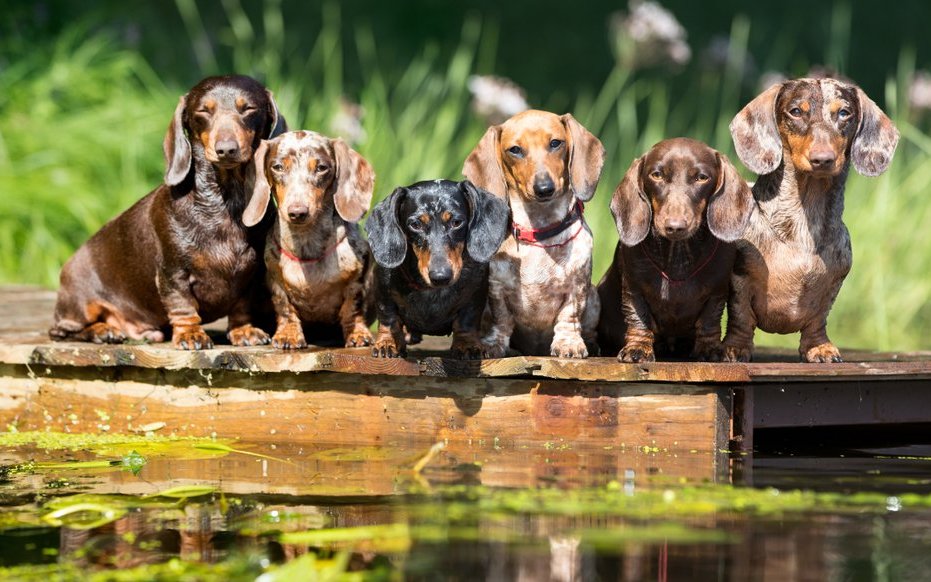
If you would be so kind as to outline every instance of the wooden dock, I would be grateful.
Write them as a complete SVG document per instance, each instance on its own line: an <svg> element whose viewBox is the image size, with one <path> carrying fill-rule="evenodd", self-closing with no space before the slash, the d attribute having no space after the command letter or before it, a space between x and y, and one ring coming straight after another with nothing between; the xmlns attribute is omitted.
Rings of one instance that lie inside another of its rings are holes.
<svg viewBox="0 0 931 582"><path fill-rule="evenodd" d="M0 289L0 426L28 430L138 432L159 425L161 434L228 437L255 443L323 445L428 447L439 440L461 455L482 447L490 450L657 451L683 452L675 462L696 454L694 476L715 479L726 462L721 452L734 448L752 449L754 431L772 428L930 424L931 354L885 354L844 352L853 361L839 364L804 364L794 361L794 354L765 351L757 364L718 364L682 362L625 365L607 357L579 361L539 357L514 357L470 363L442 357L449 338L432 338L406 360L373 359L365 349L314 349L288 353L270 348L235 348L227 345L199 352L176 351L168 344L103 345L49 342L47 335L55 293L37 288L11 287Z"/></svg>

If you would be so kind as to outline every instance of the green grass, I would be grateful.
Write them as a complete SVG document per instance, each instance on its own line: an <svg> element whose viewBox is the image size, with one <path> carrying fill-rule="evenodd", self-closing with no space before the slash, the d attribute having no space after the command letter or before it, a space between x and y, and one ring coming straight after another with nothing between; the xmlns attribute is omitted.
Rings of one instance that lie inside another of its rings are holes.
<svg viewBox="0 0 931 582"><path fill-rule="evenodd" d="M188 87L159 79L141 56L78 23L62 36L9 59L13 64L0 72L0 281L55 286L60 266L94 230L160 183L163 169L161 140L177 99ZM275 0L266 3L262 18L250 21L237 0L222 3L230 24L211 48L193 0L176 0L199 65L208 73L225 72L224 67L256 76L272 88L290 126L330 132L330 122L344 96L364 106L363 126L369 138L357 148L377 169L376 201L397 186L437 176L461 180L461 163L485 130L483 122L470 112L466 80L471 73L492 71L499 33L493 23L465 20L456 49L448 54L429 43L415 59L401 68L383 63L373 32L362 25L348 38L341 34L340 9L336 3L322 7L322 29L309 53L295 55ZM855 262L829 320L829 331L840 346L895 350L931 348L931 338L922 332L931 325L931 235L927 195L931 182L931 138L915 113L908 110L904 89L915 67L915 53L904 50L895 77L888 80L885 95L876 95L902 131L902 140L889 172L873 180L852 175L848 183L846 221L853 237ZM608 208L609 197L632 159L663 138L683 135L703 140L734 158L727 124L753 91L740 76L753 23L739 16L732 23L729 66L711 72L697 62L676 76L614 68L597 91L579 90L570 111L602 140L609 154L600 186L586 213L596 235L595 280L609 264L617 237ZM825 50L825 63L843 68L850 20L838 14ZM760 336L760 343L795 346L798 337ZM365 83L351 91L344 70L360 70ZM797 63L783 63L787 74L804 74ZM557 107L543 99L531 103L540 108Z"/></svg>

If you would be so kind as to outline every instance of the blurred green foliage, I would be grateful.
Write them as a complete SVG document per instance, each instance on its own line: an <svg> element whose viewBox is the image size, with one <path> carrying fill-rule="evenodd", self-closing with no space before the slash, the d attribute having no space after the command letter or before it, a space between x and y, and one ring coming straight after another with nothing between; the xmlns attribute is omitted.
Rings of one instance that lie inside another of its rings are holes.
<svg viewBox="0 0 931 582"><path fill-rule="evenodd" d="M596 233L595 279L609 263L617 237L607 205L612 191L632 159L663 138L685 134L734 156L727 125L738 109L758 91L760 74L770 70L800 77L819 64L855 79L894 119L904 135L890 171L875 180L853 175L848 183L846 221L853 236L855 264L829 321L833 339L842 346L891 349L931 348L922 332L931 321L931 242L926 195L931 182L927 112L911 110L905 93L917 68L926 68L931 51L921 29L931 16L931 3L901 2L893 10L876 2L832 3L665 2L686 28L693 55L687 66L634 69L619 63L609 23L611 11L628 7L611 2L535 3L532 8L482 1L466 4L429 0L400 3L361 1L322 3L177 0L173 3L55 2L7 3L0 36L0 281L55 285L61 264L97 228L161 182L161 141L178 96L203 76L234 71L255 76L271 87L291 127L333 133L333 122L347 101L362 105L365 139L356 147L377 169L376 200L402 184L435 177L459 179L462 162L487 127L471 110L467 79L472 74L503 74L525 88L531 106L571 113L603 140L609 154L599 191L586 214ZM794 346L798 339L766 337L761 342Z"/></svg>

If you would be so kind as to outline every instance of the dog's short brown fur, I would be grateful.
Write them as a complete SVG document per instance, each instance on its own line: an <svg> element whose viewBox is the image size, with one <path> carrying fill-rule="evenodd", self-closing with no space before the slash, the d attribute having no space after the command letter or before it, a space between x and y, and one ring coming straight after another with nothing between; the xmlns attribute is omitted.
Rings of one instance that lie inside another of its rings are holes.
<svg viewBox="0 0 931 582"><path fill-rule="evenodd" d="M267 279L277 318L277 330L273 338L273 346L284 349L306 348L304 325L316 328L340 325L339 339L348 347L365 346L373 343L367 320L366 275L371 273L370 252L357 224L369 207L374 189L374 173L369 162L339 139L331 139L311 131L294 131L262 143L255 154L256 177L254 194L243 216L246 226L261 222L273 193L277 210L277 221L269 232L265 252ZM317 333L314 338L327 339L326 334Z"/></svg>
<svg viewBox="0 0 931 582"><path fill-rule="evenodd" d="M593 238L583 218L577 223L544 243L520 243L512 236L507 238L490 264L489 306L491 313L491 325L484 338L486 357L503 356L509 345L526 354L583 358L593 349L599 309L598 297L591 284ZM599 180L604 158L604 149L600 141L568 114L560 116L547 112L531 110L516 115L500 125L490 127L464 164L463 174L477 185L508 200L513 222L526 228L542 228L559 222L574 208L577 202L592 199Z"/></svg>
<svg viewBox="0 0 931 582"><path fill-rule="evenodd" d="M251 180L253 152L260 140L285 131L285 123L269 91L248 76L207 77L180 99L164 141L166 164L165 183L108 223L87 241L63 267L53 326L49 333L53 339L116 343L128 338L162 342L166 326L171 325L173 345L186 350L212 347L212 342L200 324L229 316L229 338L235 346L268 343L267 333L251 325L250 306L266 231L261 228L247 229L240 219L250 195L246 183Z"/></svg>
<svg viewBox="0 0 931 582"><path fill-rule="evenodd" d="M618 360L630 362L654 361L654 342L658 351L664 348L674 355L687 355L704 360L721 360L721 320L736 250L732 242L744 233L753 209L751 190L726 157L701 142L685 138L663 140L633 162L614 194L611 205L620 237L613 262L598 287L601 304L598 339L603 353L618 353Z"/></svg>
<svg viewBox="0 0 931 582"><path fill-rule="evenodd" d="M853 262L849 234L842 220L844 189L850 163L863 175L874 176L883 172L891 162L899 135L889 118L856 86L831 79L798 79L775 85L750 102L731 122L731 131L738 155L746 166L760 175L752 190L758 207L744 236L739 242L728 308L728 325L724 342L727 361L748 361L752 355L754 327L780 334L801 332L800 357L807 362L841 361L840 351L830 342L826 332L827 315Z"/></svg>

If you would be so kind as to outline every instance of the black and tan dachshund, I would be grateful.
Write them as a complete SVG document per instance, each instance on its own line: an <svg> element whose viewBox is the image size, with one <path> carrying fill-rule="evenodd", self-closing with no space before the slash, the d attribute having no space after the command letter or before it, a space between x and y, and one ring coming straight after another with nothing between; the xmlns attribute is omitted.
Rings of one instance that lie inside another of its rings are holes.
<svg viewBox="0 0 931 582"><path fill-rule="evenodd" d="M229 316L228 338L234 345L268 344L268 334L252 325L250 310L254 286L261 285L262 251L269 223L248 230L241 218L252 191L253 155L260 142L286 131L286 125L269 91L254 79L243 76L207 77L180 99L163 143L167 167L163 184L100 229L63 266L53 328L48 332L53 339L119 343L128 338L162 342L170 325L173 344L180 349L203 349L213 346L201 323Z"/></svg>
<svg viewBox="0 0 931 582"><path fill-rule="evenodd" d="M482 349L479 339L479 328L487 298L488 282L488 262L506 237L509 213L506 201L465 181L433 180L399 188L375 207L365 226L375 260L378 330L373 350L374 357L397 357L406 355L405 330L412 336L453 334L451 352L454 357L469 359L481 358Z"/></svg>

